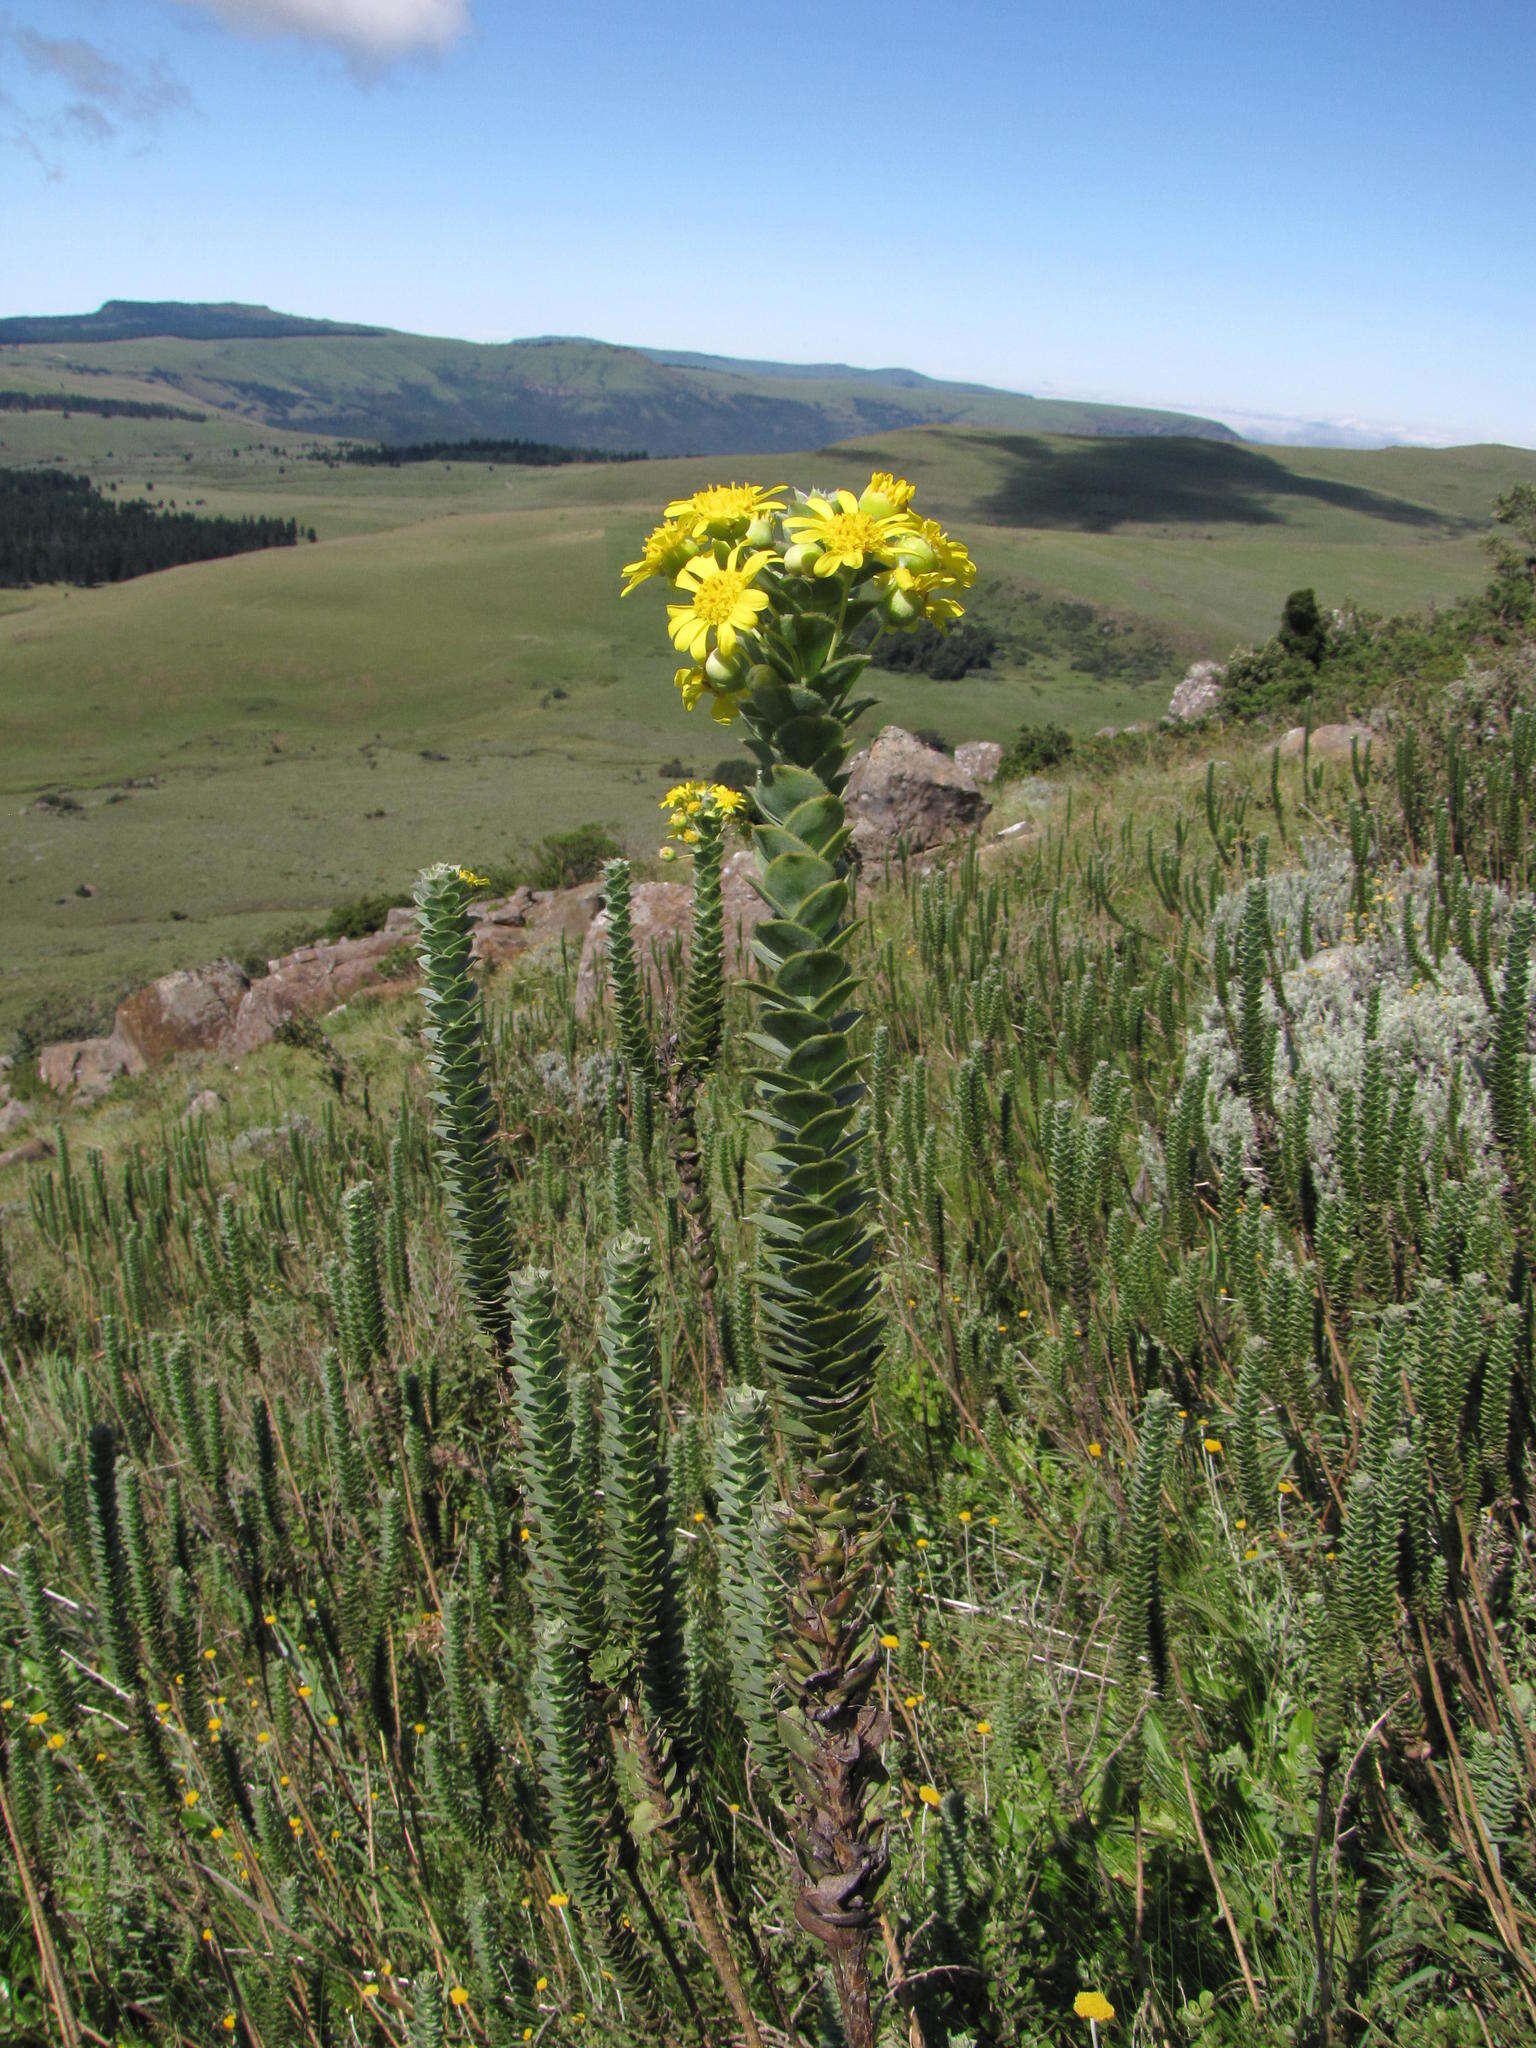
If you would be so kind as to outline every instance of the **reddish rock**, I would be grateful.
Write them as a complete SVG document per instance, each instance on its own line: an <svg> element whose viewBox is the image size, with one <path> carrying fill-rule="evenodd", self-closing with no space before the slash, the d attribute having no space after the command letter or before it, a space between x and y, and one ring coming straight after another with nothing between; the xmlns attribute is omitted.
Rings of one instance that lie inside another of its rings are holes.
<svg viewBox="0 0 1536 2048"><path fill-rule="evenodd" d="M172 972L126 999L117 1009L114 1035L132 1049L143 1067L155 1065L181 1052L209 1049L219 1045L230 1031L250 979L231 961L221 960L206 968Z"/></svg>
<svg viewBox="0 0 1536 2048"><path fill-rule="evenodd" d="M386 929L360 938L303 947L272 962L270 974L247 987L223 1046L241 1056L271 1041L285 1022L297 1015L315 1015L333 1009L355 993L380 981L382 962L404 942L402 936Z"/></svg>
<svg viewBox="0 0 1536 2048"><path fill-rule="evenodd" d="M690 881L639 882L631 889L631 923L640 969L665 997L671 995L673 961L686 961L692 921L693 887ZM730 855L722 871L722 904L727 966L734 973L745 972L750 964L750 938L766 910L751 881L753 856L747 848ZM577 1016L585 1016L595 1003L600 965L606 975L608 926L605 913L599 910L588 925L578 968L576 995Z"/></svg>
<svg viewBox="0 0 1536 2048"><path fill-rule="evenodd" d="M897 726L887 726L868 749L857 754L851 763L846 798L854 846L865 865L878 863L904 843L910 853L967 835L981 826L991 807L973 779L956 761Z"/></svg>
<svg viewBox="0 0 1536 2048"><path fill-rule="evenodd" d="M19 1164L37 1161L52 1156L52 1148L48 1141L40 1136L34 1136L0 1153L0 1172Z"/></svg>
<svg viewBox="0 0 1536 2048"><path fill-rule="evenodd" d="M0 1102L0 1138L8 1137L31 1121L32 1108L28 1101L7 1099Z"/></svg>
<svg viewBox="0 0 1536 2048"><path fill-rule="evenodd" d="M107 1036L62 1042L43 1047L38 1056L39 1077L55 1094L71 1096L79 1105L98 1101L120 1075L143 1073L146 1063L136 1049L114 1033Z"/></svg>

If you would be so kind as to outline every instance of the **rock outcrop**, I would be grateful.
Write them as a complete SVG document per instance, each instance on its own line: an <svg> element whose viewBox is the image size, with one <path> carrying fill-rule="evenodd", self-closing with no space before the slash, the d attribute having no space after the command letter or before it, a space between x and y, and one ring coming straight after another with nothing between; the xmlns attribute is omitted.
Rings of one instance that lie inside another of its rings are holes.
<svg viewBox="0 0 1536 2048"><path fill-rule="evenodd" d="M904 842L909 851L920 851L977 830L992 808L975 781L955 760L897 726L887 726L869 748L852 757L846 796L853 844L863 865L879 864Z"/></svg>
<svg viewBox="0 0 1536 2048"><path fill-rule="evenodd" d="M691 881L639 882L631 888L631 924L639 967L664 999L672 994L676 968L686 963L691 935L693 889ZM751 881L753 858L744 848L728 857L722 872L722 907L727 965L732 972L744 972L750 963L750 938L766 909ZM606 979L608 920L600 909L587 927L578 969L575 998L578 1017L588 1015L596 1000L600 974Z"/></svg>
<svg viewBox="0 0 1536 2048"><path fill-rule="evenodd" d="M223 1043L230 1031L251 980L234 962L224 959L207 967L170 973L128 997L117 1009L113 1035L132 1051L141 1071L183 1052L212 1049Z"/></svg>
<svg viewBox="0 0 1536 2048"><path fill-rule="evenodd" d="M78 1103L91 1103L101 1098L119 1076L145 1072L143 1059L115 1032L105 1036L58 1043L44 1047L38 1055L39 1077L46 1086L60 1095L71 1094Z"/></svg>
<svg viewBox="0 0 1536 2048"><path fill-rule="evenodd" d="M226 1033L218 1042L223 1049L242 1056L270 1042L286 1022L299 1015L318 1015L336 1007L364 988L378 984L384 977L384 964L405 942L403 935L386 928L360 938L305 946L270 962L268 975L248 985Z"/></svg>
<svg viewBox="0 0 1536 2048"><path fill-rule="evenodd" d="M1378 737L1369 726L1351 723L1322 724L1312 730L1310 742L1310 756L1318 760L1348 760L1351 756L1353 743L1358 740L1361 749ZM1301 725L1287 731L1279 742L1279 752L1282 759L1300 758L1306 744L1306 729Z"/></svg>
<svg viewBox="0 0 1536 2048"><path fill-rule="evenodd" d="M1174 723L1192 723L1213 714L1220 706L1225 668L1223 664L1213 661L1201 661L1191 665L1173 692L1167 716Z"/></svg>

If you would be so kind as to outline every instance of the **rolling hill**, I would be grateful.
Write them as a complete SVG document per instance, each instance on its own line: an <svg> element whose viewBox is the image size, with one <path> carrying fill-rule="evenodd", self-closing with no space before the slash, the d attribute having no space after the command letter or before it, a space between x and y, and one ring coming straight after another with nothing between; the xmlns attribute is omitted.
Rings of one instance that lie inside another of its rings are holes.
<svg viewBox="0 0 1536 2048"><path fill-rule="evenodd" d="M0 319L0 385L65 391L105 375L130 379L272 428L387 441L515 436L609 450L644 449L654 456L783 453L858 436L940 423L1021 432L1099 436L1187 436L1231 443L1230 429L1198 416L1030 396L925 377L911 370L746 361L559 336L486 344L299 318L256 306L110 301L94 314Z"/></svg>
<svg viewBox="0 0 1536 2048"><path fill-rule="evenodd" d="M320 542L169 571L111 587L0 592L0 1034L45 1003L49 1036L66 1036L100 996L170 967L280 941L348 895L404 885L418 866L445 853L489 863L585 819L601 820L640 855L655 847L660 792L682 772L704 773L741 744L704 717L678 721L672 658L653 603L618 600L619 569L666 500L718 475L720 465L681 459L536 471L426 462L395 471L313 460L297 435L234 430L223 412L199 422L32 413L0 416L0 462L57 460L119 490L216 513L295 516ZM917 482L921 504L968 540L980 570L971 616L1001 643L992 665L955 682L876 671L877 720L938 729L952 739L1010 736L1024 721L1060 720L1077 730L1158 717L1185 662L1271 632L1288 589L1314 583L1322 600L1388 610L1456 598L1486 579L1481 540L1497 492L1536 478L1536 454L1515 450L1271 451L1200 440L1075 439L941 426L783 457L772 476L830 479L892 467ZM95 389L155 389L101 378Z"/></svg>

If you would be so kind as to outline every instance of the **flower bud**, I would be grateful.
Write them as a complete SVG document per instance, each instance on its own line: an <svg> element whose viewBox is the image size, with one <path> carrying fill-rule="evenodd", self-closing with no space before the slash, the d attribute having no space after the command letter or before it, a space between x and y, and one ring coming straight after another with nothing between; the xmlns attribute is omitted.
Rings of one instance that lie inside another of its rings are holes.
<svg viewBox="0 0 1536 2048"><path fill-rule="evenodd" d="M786 570L793 575L806 575L811 574L815 563L822 551L818 545L806 542L793 544L787 549L784 557Z"/></svg>
<svg viewBox="0 0 1536 2048"><path fill-rule="evenodd" d="M708 653L704 666L704 672L710 683L720 688L739 688L746 661L738 646L732 655L727 657L717 648Z"/></svg>
<svg viewBox="0 0 1536 2048"><path fill-rule="evenodd" d="M771 515L763 514L753 519L748 525L745 540L747 546L754 549L774 546L775 522Z"/></svg>

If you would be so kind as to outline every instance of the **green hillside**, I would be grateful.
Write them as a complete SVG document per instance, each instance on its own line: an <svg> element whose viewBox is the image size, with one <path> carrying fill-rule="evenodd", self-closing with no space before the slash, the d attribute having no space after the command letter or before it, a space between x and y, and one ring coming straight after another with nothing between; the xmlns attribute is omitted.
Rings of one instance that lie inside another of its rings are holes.
<svg viewBox="0 0 1536 2048"><path fill-rule="evenodd" d="M712 476L719 465L680 461L536 471L431 465L369 470L310 461L301 436L233 440L229 423L6 415L0 460L36 460L64 432L64 460L101 480L215 511L280 513L317 528L319 544L180 569L102 590L6 592L0 610L0 930L0 1021L13 1022L47 992L71 1002L185 962L273 941L353 893L390 886L449 849L491 861L586 819L602 820L640 854L655 847L660 792L679 769L705 770L739 747L702 714L680 722L666 653L638 602L618 601L618 572L664 501ZM1185 663L1271 632L1287 589L1312 582L1324 601L1388 610L1452 599L1484 581L1481 538L1496 493L1536 474L1536 454L1498 448L1373 453L1257 450L1209 443L1078 440L926 428L781 461L778 475L824 477L892 466L920 484L924 505L968 536L981 571L973 617L1003 640L994 664L954 684L874 671L882 718L962 737L1009 737L1022 722L1058 718L1078 730L1159 717ZM35 807L59 790L82 808Z"/></svg>
<svg viewBox="0 0 1536 2048"><path fill-rule="evenodd" d="M368 439L524 438L616 450L644 448L654 455L784 452L858 435L940 422L1068 434L1185 435L1232 441L1230 430L1210 420L1155 410L1050 400L927 378L906 370L859 371L842 365L798 366L652 351L578 338L547 337L492 345L302 320L263 308L110 303L96 315L0 322L0 382L83 388L77 380L111 376L144 382L268 426Z"/></svg>

